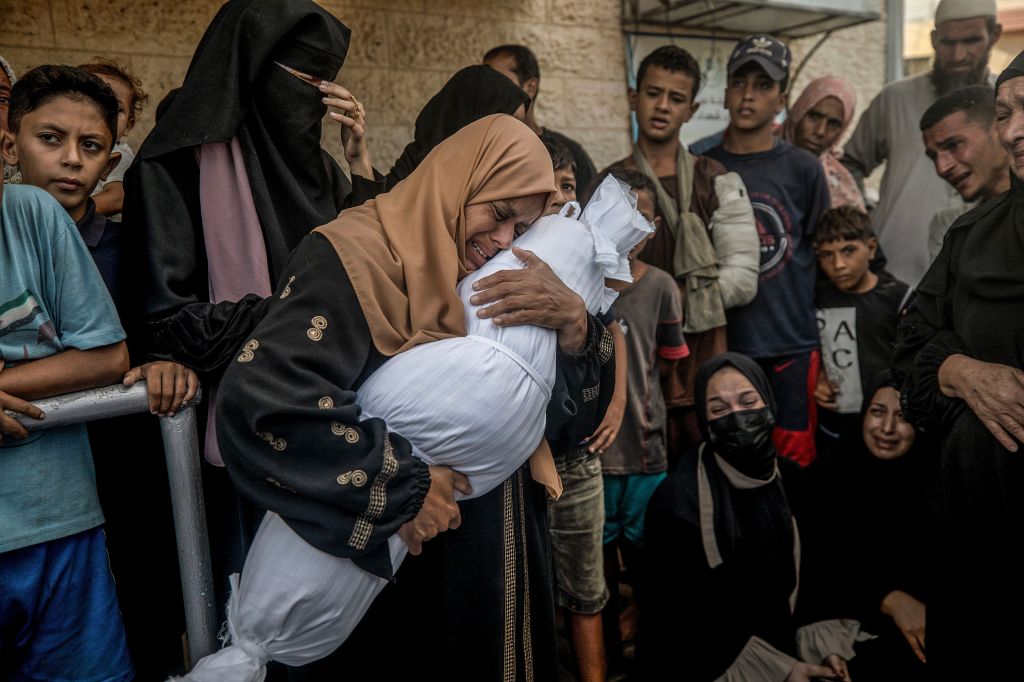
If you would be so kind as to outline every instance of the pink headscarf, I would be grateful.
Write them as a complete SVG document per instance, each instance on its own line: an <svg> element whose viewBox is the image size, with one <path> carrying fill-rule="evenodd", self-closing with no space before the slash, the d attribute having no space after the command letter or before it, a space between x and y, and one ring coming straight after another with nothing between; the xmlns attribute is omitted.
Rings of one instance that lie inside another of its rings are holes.
<svg viewBox="0 0 1024 682"><path fill-rule="evenodd" d="M824 76L810 82L790 109L781 136L790 143L794 142L796 126L813 107L827 97L835 97L842 103L844 112L843 124L838 140L853 121L856 108L856 94L852 84L844 78L836 76ZM863 197L852 175L839 161L843 152L837 145L833 145L819 156L826 175L830 191L832 207L852 206L863 212L865 208Z"/></svg>

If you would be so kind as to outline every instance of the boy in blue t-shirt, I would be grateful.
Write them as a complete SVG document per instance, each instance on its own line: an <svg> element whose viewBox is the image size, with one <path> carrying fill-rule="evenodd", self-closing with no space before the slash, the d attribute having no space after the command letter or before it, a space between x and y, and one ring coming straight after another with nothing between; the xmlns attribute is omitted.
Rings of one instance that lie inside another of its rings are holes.
<svg viewBox="0 0 1024 682"><path fill-rule="evenodd" d="M79 424L26 433L4 418L0 423L5 438L0 443L0 676L5 679L121 681L134 677L101 529L103 515L98 504L92 460L85 426ZM0 185L0 406L37 418L43 415L21 401L106 385L119 381L128 367L128 355L116 310L73 221L53 198L37 187Z"/></svg>
<svg viewBox="0 0 1024 682"><path fill-rule="evenodd" d="M829 207L830 195L821 164L812 154L773 136L773 120L784 109L791 57L788 46L767 34L754 34L739 42L730 56L725 101L731 119L722 142L705 154L741 176L752 203L761 244L758 292L752 303L727 311L728 348L758 360L768 377L779 405L774 440L779 453L807 466L815 457L816 416L813 395L820 363L815 308L815 255L811 239L821 214Z"/></svg>

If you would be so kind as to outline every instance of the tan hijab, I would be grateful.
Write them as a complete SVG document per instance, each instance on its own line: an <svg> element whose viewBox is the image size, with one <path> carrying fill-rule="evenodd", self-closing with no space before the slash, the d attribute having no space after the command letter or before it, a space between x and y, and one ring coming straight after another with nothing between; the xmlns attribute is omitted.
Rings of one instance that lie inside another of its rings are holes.
<svg viewBox="0 0 1024 682"><path fill-rule="evenodd" d="M351 281L368 324L375 347L387 357L419 344L466 334L464 306L455 291L456 285L465 275L465 205L553 192L555 187L551 160L538 136L524 124L508 115L492 115L471 123L435 147L407 178L388 192L356 208L343 211L335 221L316 229L333 244Z"/></svg>

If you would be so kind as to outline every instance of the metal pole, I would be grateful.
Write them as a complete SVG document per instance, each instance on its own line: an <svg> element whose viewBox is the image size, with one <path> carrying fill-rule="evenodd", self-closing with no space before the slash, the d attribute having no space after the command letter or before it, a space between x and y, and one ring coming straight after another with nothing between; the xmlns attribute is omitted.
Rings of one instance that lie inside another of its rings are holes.
<svg viewBox="0 0 1024 682"><path fill-rule="evenodd" d="M190 661L193 666L203 657L217 651L217 623L213 580L200 468L200 459L195 414L196 410L194 401L189 407L180 409L173 417L161 417L160 425L166 459L178 552L180 574L188 637Z"/></svg>
<svg viewBox="0 0 1024 682"><path fill-rule="evenodd" d="M195 410L201 396L197 393L196 398L184 406L172 417L162 417L160 422L171 494L191 665L217 649L217 623L205 510L202 488ZM148 411L148 396L145 381L128 388L118 385L67 394L33 401L45 414L45 420L39 421L19 415L10 414L29 430L45 429L144 412Z"/></svg>

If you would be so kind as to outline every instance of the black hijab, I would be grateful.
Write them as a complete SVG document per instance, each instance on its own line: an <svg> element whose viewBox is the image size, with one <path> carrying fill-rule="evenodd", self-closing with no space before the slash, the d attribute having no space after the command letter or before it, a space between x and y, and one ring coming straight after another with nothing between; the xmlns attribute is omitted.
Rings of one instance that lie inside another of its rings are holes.
<svg viewBox="0 0 1024 682"><path fill-rule="evenodd" d="M863 424L876 393L884 387L900 389L887 369L874 376L865 389L865 398L857 429L849 432L809 467L797 511L803 543L805 565L801 580L801 608L809 621L840 617L857 617L869 629L879 618L878 604L887 593L899 589L922 599L926 571L921 563L928 529L924 521L927 459L930 443L925 434L918 432L908 452L894 460L879 459L868 449L863 436ZM835 549L842 545L845 559L837 565Z"/></svg>
<svg viewBox="0 0 1024 682"><path fill-rule="evenodd" d="M696 416L701 435L706 442L709 438L707 411L707 386L714 374L725 367L731 367L737 370L748 379L761 396L770 412L774 414L777 410L776 402L769 382L758 364L752 359L739 353L731 352L724 352L710 359L701 365L696 376L694 389Z"/></svg>
<svg viewBox="0 0 1024 682"><path fill-rule="evenodd" d="M503 113L511 115L522 105L529 105L530 100L526 93L508 78L486 65L474 65L462 69L454 74L438 93L434 95L421 111L416 120L414 141L407 145L389 173L387 180L388 190L411 173L435 146L465 126L488 115Z"/></svg>
<svg viewBox="0 0 1024 682"><path fill-rule="evenodd" d="M309 0L231 0L221 7L199 43L183 83L165 105L158 122L138 152L139 164L210 142L226 142L237 136L244 154L246 169L267 249L271 280L275 282L289 253L310 230L335 218L340 209L339 199L349 191L337 165L320 146L322 119L326 110L320 90L283 70L276 61L321 79L334 80L347 53L350 31L339 20ZM185 206L171 202L142 186L137 188L131 201L154 202L149 211L180 213L183 229L194 220Z"/></svg>
<svg viewBox="0 0 1024 682"><path fill-rule="evenodd" d="M706 538L704 543L709 565L713 568L718 564L742 564L736 569L758 575L758 580L787 597L795 590L797 578L794 556L795 531L792 516L779 474L767 483L759 483L754 487L739 487L723 468L712 444L708 441L707 386L714 374L725 367L733 367L745 376L760 394L770 412L774 415L776 403L767 378L754 360L737 353L727 352L708 360L699 368L695 382L695 405L699 427L706 440L701 445L697 465L683 470L685 495L697 503L684 505L694 514L692 521L703 528L701 506L702 488L710 494L713 513L714 536L720 560L715 558ZM707 488L701 482L701 476L706 476ZM776 457L772 447L768 456Z"/></svg>

